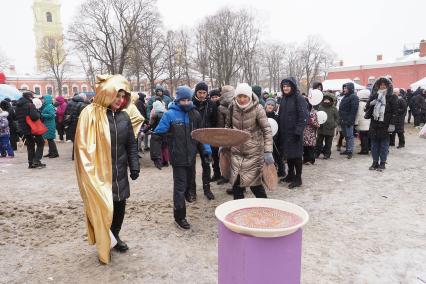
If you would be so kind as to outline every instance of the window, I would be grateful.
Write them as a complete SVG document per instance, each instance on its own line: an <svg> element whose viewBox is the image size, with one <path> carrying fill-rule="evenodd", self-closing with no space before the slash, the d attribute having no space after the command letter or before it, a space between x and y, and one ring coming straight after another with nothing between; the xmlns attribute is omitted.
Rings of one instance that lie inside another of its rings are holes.
<svg viewBox="0 0 426 284"><path fill-rule="evenodd" d="M87 92L87 87L86 86L82 86L82 92Z"/></svg>
<svg viewBox="0 0 426 284"><path fill-rule="evenodd" d="M77 86L73 86L72 90L73 94L79 93L78 92L78 87Z"/></svg>
<svg viewBox="0 0 426 284"><path fill-rule="evenodd" d="M20 89L23 90L28 90L28 86L24 84L25 85L21 85Z"/></svg>
<svg viewBox="0 0 426 284"><path fill-rule="evenodd" d="M46 92L48 95L52 95L53 94L53 90L51 86L49 86L46 88Z"/></svg>
<svg viewBox="0 0 426 284"><path fill-rule="evenodd" d="M35 87L34 90L34 92L38 95L40 95L40 87Z"/></svg>
<svg viewBox="0 0 426 284"><path fill-rule="evenodd" d="M62 89L62 94L64 95L68 95L68 87L66 86L65 85Z"/></svg>
<svg viewBox="0 0 426 284"><path fill-rule="evenodd" d="M49 12L47 12L46 15L47 22L52 22L52 14Z"/></svg>

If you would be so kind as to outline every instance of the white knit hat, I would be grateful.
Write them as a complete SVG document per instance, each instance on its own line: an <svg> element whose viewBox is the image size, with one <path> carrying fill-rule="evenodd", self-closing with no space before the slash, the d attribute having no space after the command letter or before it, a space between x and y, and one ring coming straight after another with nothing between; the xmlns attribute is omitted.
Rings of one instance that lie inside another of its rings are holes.
<svg viewBox="0 0 426 284"><path fill-rule="evenodd" d="M235 90L235 94L234 96L242 95L246 95L248 97L252 99L252 88L246 83L241 83L239 84L238 84Z"/></svg>

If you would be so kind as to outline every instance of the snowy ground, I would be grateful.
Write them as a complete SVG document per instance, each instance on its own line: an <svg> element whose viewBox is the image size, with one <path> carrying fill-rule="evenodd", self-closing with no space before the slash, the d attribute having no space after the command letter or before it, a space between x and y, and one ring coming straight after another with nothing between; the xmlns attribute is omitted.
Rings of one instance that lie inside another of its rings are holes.
<svg viewBox="0 0 426 284"><path fill-rule="evenodd" d="M172 216L172 180L171 167L159 171L154 169L146 154L142 161L141 177L131 184L131 194L121 235L131 249L125 254L113 252L111 265L99 265L95 249L87 244L82 203L76 183L73 164L71 160L71 144L58 144L61 157L57 159L44 159L48 166L44 170L27 170L26 153L17 153L15 160L0 159L0 283L217 283L217 226L214 214L215 207L232 198L225 193L226 187L212 186L217 199L212 202L207 201L199 188L197 202L189 205L187 218L193 227L189 232L183 232L174 226ZM275 191L269 193L269 197L293 202L305 208L312 218L303 231L302 283L426 283L426 162L426 140L416 137L417 130L408 125L407 148L399 150L392 147L386 171L382 173L368 170L372 158L356 155L350 161L333 152L331 160L317 160L316 165L304 167L302 188L292 192L283 184ZM200 181L200 171L197 176Z"/></svg>

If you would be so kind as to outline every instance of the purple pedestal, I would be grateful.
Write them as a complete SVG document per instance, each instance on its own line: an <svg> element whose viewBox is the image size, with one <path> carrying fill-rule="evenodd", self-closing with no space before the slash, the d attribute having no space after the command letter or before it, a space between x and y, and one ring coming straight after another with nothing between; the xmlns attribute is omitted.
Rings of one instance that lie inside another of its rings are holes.
<svg viewBox="0 0 426 284"><path fill-rule="evenodd" d="M222 222L219 222L219 238L218 251L219 261L218 278L219 284L278 284L291 284L300 283L301 269L302 230L300 229L291 235L275 238L258 238L239 234L231 231L224 226Z"/></svg>

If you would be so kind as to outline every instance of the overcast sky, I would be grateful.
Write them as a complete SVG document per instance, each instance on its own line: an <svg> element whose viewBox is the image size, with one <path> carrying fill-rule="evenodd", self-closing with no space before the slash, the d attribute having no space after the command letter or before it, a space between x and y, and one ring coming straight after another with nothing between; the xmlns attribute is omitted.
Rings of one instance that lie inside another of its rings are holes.
<svg viewBox="0 0 426 284"><path fill-rule="evenodd" d="M263 30L262 36L265 40L287 42L301 42L310 34L320 35L330 46L340 59L344 60L345 65L356 65L374 62L377 54L382 54L386 61L401 56L404 44L418 43L422 39L426 39L426 0L359 0L355 1L341 0L278 0L158 0L158 5L165 27L171 29L177 29L183 26L188 28L192 27L206 16L225 6L233 8L248 8L255 14ZM15 0L11 1L1 0L0 19L1 32L0 49L16 67L19 73L28 72L33 72L35 63L34 54L33 15L31 6L34 0ZM78 7L85 0L62 0L61 14L64 30L72 22Z"/></svg>

